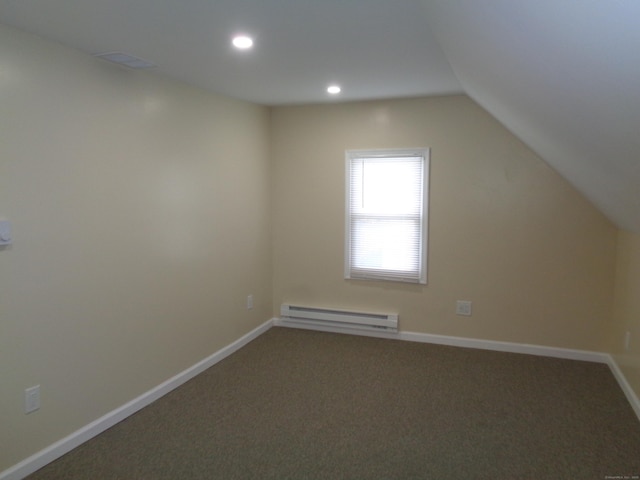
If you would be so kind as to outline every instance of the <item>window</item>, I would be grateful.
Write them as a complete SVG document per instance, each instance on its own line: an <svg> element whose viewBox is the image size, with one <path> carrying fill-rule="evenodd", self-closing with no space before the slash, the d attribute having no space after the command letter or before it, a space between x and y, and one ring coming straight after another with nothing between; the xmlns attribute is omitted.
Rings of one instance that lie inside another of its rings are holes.
<svg viewBox="0 0 640 480"><path fill-rule="evenodd" d="M429 156L429 150L424 148L412 150L350 150L346 152L346 238L345 279L357 279L386 280L426 284L427 211Z"/></svg>

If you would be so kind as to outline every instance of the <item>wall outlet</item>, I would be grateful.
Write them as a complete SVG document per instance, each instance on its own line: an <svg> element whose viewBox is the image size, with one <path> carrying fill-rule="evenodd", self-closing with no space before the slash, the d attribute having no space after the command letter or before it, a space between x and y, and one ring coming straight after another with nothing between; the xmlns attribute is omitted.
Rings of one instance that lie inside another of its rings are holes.
<svg viewBox="0 0 640 480"><path fill-rule="evenodd" d="M251 294L247 296L246 302L246 306L247 310L251 310L253 307L253 294L252 296Z"/></svg>
<svg viewBox="0 0 640 480"><path fill-rule="evenodd" d="M0 245L9 245L12 243L11 232L11 223L7 220L0 220Z"/></svg>
<svg viewBox="0 0 640 480"><path fill-rule="evenodd" d="M25 390L25 412L26 414L34 412L40 408L40 385L36 385Z"/></svg>
<svg viewBox="0 0 640 480"><path fill-rule="evenodd" d="M630 346L631 334L630 330L625 332L624 341L624 348L625 350L629 350Z"/></svg>
<svg viewBox="0 0 640 480"><path fill-rule="evenodd" d="M469 301L460 300L456 301L456 315L471 316L472 314L472 302L470 301Z"/></svg>

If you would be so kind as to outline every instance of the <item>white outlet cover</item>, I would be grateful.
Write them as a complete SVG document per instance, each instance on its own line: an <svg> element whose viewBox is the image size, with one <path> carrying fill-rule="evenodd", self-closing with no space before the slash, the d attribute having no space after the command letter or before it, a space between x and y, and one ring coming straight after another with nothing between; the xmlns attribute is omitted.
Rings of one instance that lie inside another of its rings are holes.
<svg viewBox="0 0 640 480"><path fill-rule="evenodd" d="M11 232L11 223L7 220L0 220L0 245L8 245L12 243Z"/></svg>
<svg viewBox="0 0 640 480"><path fill-rule="evenodd" d="M467 316L471 316L472 312L472 302L470 301L459 300L457 301L456 302L456 314L459 315Z"/></svg>
<svg viewBox="0 0 640 480"><path fill-rule="evenodd" d="M25 413L32 413L40 408L40 385L36 385L25 390Z"/></svg>

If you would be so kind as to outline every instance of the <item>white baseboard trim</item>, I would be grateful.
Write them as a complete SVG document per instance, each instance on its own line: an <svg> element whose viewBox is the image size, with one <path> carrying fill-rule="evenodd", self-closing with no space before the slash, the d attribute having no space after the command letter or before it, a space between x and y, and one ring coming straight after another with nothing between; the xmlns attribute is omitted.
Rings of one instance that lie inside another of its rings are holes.
<svg viewBox="0 0 640 480"><path fill-rule="evenodd" d="M270 319L232 343L152 389L118 408L112 411L10 468L0 473L0 480L20 480L31 474L128 417L160 398L233 353L271 328L274 323L274 319Z"/></svg>
<svg viewBox="0 0 640 480"><path fill-rule="evenodd" d="M639 420L640 420L640 400L632 388L615 360L611 355L607 355L608 359L608 364L612 372Z"/></svg>
<svg viewBox="0 0 640 480"><path fill-rule="evenodd" d="M460 347L516 353L602 363L609 363L609 356L604 353L592 351L569 349L536 345L478 339L402 331L396 333L380 331L364 330L347 327L337 327L330 325L307 325L284 321L279 318L274 318L274 326L312 330L383 338Z"/></svg>
<svg viewBox="0 0 640 480"><path fill-rule="evenodd" d="M458 337L410 332L399 332L399 339L410 341L468 348L541 356L565 359L578 360L599 363L608 363L608 355L604 353L584 350L570 349L529 344Z"/></svg>

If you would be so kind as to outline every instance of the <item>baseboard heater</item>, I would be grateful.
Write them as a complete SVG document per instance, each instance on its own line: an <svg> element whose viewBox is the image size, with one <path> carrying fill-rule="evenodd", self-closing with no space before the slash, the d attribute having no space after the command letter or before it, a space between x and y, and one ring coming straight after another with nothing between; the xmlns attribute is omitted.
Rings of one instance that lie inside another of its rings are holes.
<svg viewBox="0 0 640 480"><path fill-rule="evenodd" d="M317 327L336 327L371 330L389 332L397 332L398 324L398 314L374 313L370 313L323 308L301 306L286 304L281 304L281 321L285 324L290 324L302 326Z"/></svg>

